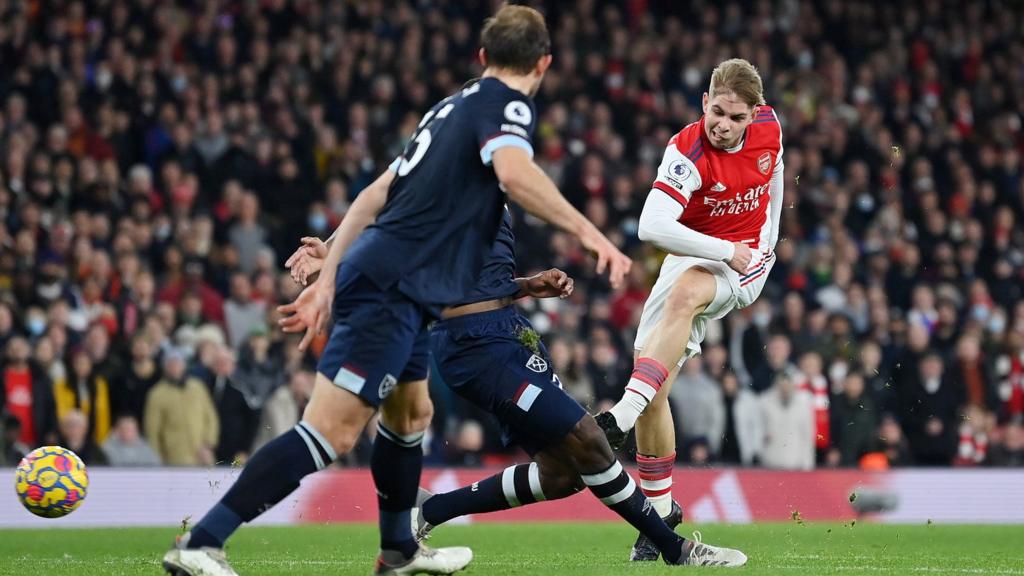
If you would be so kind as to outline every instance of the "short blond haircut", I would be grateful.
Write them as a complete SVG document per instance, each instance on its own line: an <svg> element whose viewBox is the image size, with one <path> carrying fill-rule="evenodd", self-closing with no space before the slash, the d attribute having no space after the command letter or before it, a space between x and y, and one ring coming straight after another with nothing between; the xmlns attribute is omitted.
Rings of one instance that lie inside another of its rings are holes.
<svg viewBox="0 0 1024 576"><path fill-rule="evenodd" d="M717 94L733 93L742 100L752 107L765 104L762 80L758 71L750 62L744 59L734 58L721 63L713 70L709 90L709 98L714 98Z"/></svg>

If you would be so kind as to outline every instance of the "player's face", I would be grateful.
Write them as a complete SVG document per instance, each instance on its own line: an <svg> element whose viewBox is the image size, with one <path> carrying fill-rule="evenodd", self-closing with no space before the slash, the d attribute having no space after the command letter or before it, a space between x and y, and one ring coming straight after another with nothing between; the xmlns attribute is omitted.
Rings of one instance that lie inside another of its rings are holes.
<svg viewBox="0 0 1024 576"><path fill-rule="evenodd" d="M703 109L705 116L705 132L712 145L716 148L722 149L735 147L742 137L747 126L752 122L756 112L756 108L749 105L732 92L716 94L714 98L709 99L708 92L703 95Z"/></svg>

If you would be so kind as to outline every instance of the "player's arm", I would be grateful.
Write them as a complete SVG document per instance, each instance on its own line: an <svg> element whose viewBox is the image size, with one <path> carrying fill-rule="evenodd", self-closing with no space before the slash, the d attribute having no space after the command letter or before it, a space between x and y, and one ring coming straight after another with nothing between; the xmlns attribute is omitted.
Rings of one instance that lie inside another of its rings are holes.
<svg viewBox="0 0 1024 576"><path fill-rule="evenodd" d="M504 146L493 151L493 165L497 178L510 198L531 214L578 237L585 248L592 251L598 259L597 271L602 274L607 266L612 285L618 287L631 265L630 259L622 253L589 221L564 198L554 183L533 161L528 151L516 146Z"/></svg>
<svg viewBox="0 0 1024 576"><path fill-rule="evenodd" d="M771 223L771 229L769 245L774 251L780 235L780 225L781 215L784 199L784 166L782 149L780 149L777 162L771 178L769 191L770 195L769 216Z"/></svg>
<svg viewBox="0 0 1024 576"><path fill-rule="evenodd" d="M646 201L639 220L638 235L641 240L649 242L675 255L699 257L728 263L730 267L739 272L745 271L752 257L750 250L745 244L731 242L710 236L683 225L679 221L692 194L701 188L701 177L696 166L678 150L673 142L667 147L655 181Z"/></svg>
<svg viewBox="0 0 1024 576"><path fill-rule="evenodd" d="M694 256L712 260L728 262L733 257L735 250L734 243L704 234L682 224L678 221L684 210L683 206L659 190L652 189L646 201L639 220L638 236L641 240L652 243L666 251L679 256Z"/></svg>

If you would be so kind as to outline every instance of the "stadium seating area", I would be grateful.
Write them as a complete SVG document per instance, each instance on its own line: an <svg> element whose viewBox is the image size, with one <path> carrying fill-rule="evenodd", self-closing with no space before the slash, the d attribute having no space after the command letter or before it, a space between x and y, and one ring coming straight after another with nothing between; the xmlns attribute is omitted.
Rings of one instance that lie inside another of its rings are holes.
<svg viewBox="0 0 1024 576"><path fill-rule="evenodd" d="M578 0L531 2L547 14L555 61L538 97L537 160L575 205L636 259L628 287L614 292L599 278L575 241L517 213L520 273L559 266L577 279L571 300L524 301L567 390L594 412L617 400L631 368L633 331L662 255L636 239L637 218L668 139L700 115L700 99L715 63L737 55L756 64L785 129L786 187L778 261L759 302L712 325L702 356L688 363L672 389L681 461L783 467L945 465L1024 466L1024 211L1024 74L1024 5L938 0L907 2L764 0L754 3ZM476 33L497 2L448 0L331 2L274 0L255 2L0 0L0 408L3 412L0 463L12 464L31 447L56 441L79 452L89 465L227 465L294 424L312 386L315 353L298 353L295 339L277 332L275 307L299 293L282 264L304 235L328 236L355 197L401 150L424 110L478 74ZM436 416L428 463L472 466L509 458L490 421L435 382ZM365 463L366 449L354 451L343 465Z"/></svg>

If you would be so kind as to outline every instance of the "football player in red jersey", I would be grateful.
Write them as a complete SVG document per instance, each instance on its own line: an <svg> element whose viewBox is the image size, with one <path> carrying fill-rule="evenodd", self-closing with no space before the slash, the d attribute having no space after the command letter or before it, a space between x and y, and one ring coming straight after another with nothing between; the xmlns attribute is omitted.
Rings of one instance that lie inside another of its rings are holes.
<svg viewBox="0 0 1024 576"><path fill-rule="evenodd" d="M709 320L721 318L731 310L746 307L757 298L772 267L783 198L782 130L774 110L764 103L762 81L756 68L744 59L733 59L720 63L713 71L709 91L703 95L703 117L671 138L640 218L639 237L668 252L653 290L645 304L635 343L635 366L621 401L597 418L614 448L623 445L629 430L636 426L637 459L642 489L671 527L681 522L682 513L671 497L672 465L675 459L675 432L667 396L679 368L688 357L699 354ZM631 553L632 560L656 560L658 551L641 535Z"/></svg>

